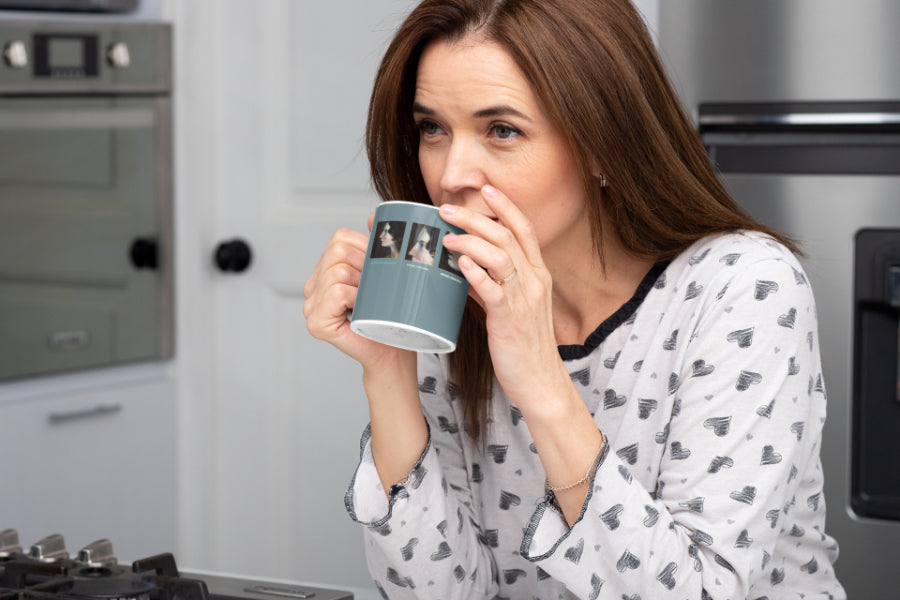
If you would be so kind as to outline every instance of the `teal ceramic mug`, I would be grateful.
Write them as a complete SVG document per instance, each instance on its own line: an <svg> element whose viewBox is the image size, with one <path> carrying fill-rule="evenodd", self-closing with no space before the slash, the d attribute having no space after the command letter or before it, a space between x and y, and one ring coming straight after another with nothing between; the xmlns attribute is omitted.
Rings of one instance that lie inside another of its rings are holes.
<svg viewBox="0 0 900 600"><path fill-rule="evenodd" d="M403 201L390 201L380 204L376 209L365 260L351 319L351 329L358 334L381 343L405 349L425 352L444 353L454 352L469 285L458 269L458 256L442 247L443 236L449 232L460 234L465 231L442 221L435 206Z"/></svg>

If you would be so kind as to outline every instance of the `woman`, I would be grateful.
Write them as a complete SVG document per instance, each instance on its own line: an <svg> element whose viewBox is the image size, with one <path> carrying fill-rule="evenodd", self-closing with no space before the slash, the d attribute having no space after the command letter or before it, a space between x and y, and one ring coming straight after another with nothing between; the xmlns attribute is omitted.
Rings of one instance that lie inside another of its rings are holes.
<svg viewBox="0 0 900 600"><path fill-rule="evenodd" d="M628 0L426 0L413 10L396 35L381 64L370 104L367 141L375 188L383 198L416 198L440 207L443 218L468 233L444 238L471 290L457 351L447 358L412 354L359 338L350 331L345 313L352 308L367 236L343 230L335 234L305 288L308 329L360 362L372 422L363 437L361 461L345 500L351 516L364 525L370 571L383 595L392 598L841 598L845 595L833 572L837 543L825 534L819 447L825 410L813 298L791 241L748 218L722 189L668 82L641 19Z"/></svg>

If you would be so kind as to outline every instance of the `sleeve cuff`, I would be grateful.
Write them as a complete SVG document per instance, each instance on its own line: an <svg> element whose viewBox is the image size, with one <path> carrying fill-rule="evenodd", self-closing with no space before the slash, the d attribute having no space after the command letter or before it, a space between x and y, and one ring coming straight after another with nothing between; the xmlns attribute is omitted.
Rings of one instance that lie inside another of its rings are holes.
<svg viewBox="0 0 900 600"><path fill-rule="evenodd" d="M548 490L538 505L526 528L520 551L523 557L532 562L542 561L553 555L558 547L565 541L582 520L591 501L594 490L594 483L604 464L609 451L609 444L604 450L598 466L591 481L580 514L570 529L553 493Z"/></svg>
<svg viewBox="0 0 900 600"><path fill-rule="evenodd" d="M392 486L388 498L375 465L371 447L371 423L363 432L360 442L360 461L345 495L345 508L353 520L366 526L376 528L384 525L390 520L396 501L410 497L406 486L417 488L424 472L423 463L432 446L430 430L426 447L404 481Z"/></svg>

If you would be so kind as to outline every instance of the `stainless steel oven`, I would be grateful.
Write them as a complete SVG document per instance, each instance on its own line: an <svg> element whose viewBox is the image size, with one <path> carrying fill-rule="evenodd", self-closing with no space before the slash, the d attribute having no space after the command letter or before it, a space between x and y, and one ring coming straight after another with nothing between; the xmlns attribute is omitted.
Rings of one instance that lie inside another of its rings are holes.
<svg viewBox="0 0 900 600"><path fill-rule="evenodd" d="M0 64L0 380L171 357L174 351L172 185L171 33L169 25L141 22L36 21L0 20L0 44L4 55Z"/></svg>

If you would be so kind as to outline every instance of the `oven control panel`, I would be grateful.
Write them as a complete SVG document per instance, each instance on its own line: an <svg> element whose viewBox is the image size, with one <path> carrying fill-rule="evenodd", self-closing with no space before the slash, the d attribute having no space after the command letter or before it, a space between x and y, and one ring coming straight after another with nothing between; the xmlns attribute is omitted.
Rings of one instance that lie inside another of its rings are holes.
<svg viewBox="0 0 900 600"><path fill-rule="evenodd" d="M37 22L0 21L0 47L2 54L0 65L0 93L31 93L37 88L52 93L89 90L94 93L115 93L119 92L158 93L169 88L171 75L168 53L170 45L170 27L161 24L131 23L82 24L78 22L43 21Z"/></svg>

